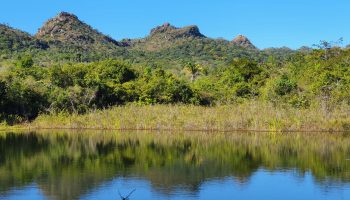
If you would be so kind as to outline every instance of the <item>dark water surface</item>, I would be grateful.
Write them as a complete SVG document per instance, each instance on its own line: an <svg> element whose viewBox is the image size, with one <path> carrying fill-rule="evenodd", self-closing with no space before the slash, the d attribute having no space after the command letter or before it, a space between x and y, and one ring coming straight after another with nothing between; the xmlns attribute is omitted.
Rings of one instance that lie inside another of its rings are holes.
<svg viewBox="0 0 350 200"><path fill-rule="evenodd" d="M151 133L141 132L135 133L121 132L67 132L52 131L48 132L16 133L0 133L0 199L26 200L55 199L61 200L86 199L120 199L118 191L124 196L135 189L129 200L168 199L250 199L265 200L277 199L294 200L301 199L310 200L315 199L350 200L350 136L346 134L310 133L275 134L271 133Z"/></svg>

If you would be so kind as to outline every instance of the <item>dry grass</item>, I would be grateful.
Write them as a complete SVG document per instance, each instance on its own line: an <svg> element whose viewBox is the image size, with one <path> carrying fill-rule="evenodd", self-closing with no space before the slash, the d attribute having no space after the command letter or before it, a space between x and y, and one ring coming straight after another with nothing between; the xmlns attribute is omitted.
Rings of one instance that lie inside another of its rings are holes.
<svg viewBox="0 0 350 200"><path fill-rule="evenodd" d="M330 113L326 113L321 110L316 108L308 109L296 109L289 107L275 107L270 104L258 102L249 102L244 104L212 107L204 107L188 105L165 105L143 106L131 105L120 107L116 107L106 110L93 111L87 114L82 115L61 113L53 115L41 115L27 127L34 128L51 128L92 129L153 130L181 130L222 131L245 130L272 131L350 131L350 112L348 107L339 108Z"/></svg>

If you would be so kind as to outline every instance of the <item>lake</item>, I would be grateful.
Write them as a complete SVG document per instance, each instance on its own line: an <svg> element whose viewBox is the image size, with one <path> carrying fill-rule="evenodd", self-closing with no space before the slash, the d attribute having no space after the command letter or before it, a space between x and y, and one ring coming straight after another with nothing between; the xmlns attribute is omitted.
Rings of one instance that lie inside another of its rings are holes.
<svg viewBox="0 0 350 200"><path fill-rule="evenodd" d="M248 199L269 200L274 199L295 200L330 199L328 200L350 199L350 135L343 133L225 133L209 133L191 132L187 133L149 132L57 131L41 131L24 133L0 133L0 199L29 200L53 199L58 200L120 199L130 193L130 200L167 199Z"/></svg>

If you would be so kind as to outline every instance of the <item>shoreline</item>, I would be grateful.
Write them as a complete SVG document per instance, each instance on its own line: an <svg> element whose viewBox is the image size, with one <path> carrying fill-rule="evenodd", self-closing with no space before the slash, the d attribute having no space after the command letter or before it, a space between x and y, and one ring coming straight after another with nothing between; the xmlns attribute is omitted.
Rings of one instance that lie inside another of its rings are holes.
<svg viewBox="0 0 350 200"><path fill-rule="evenodd" d="M85 114L76 114L60 113L48 115L39 115L34 121L12 126L4 124L0 124L0 131L23 130L92 130L117 131L163 131L178 132L182 131L189 132L280 132L284 133L303 132L327 132L331 133L340 132L350 132L350 112L343 107L326 114L317 109L295 109L291 108L275 107L270 104L258 102L250 102L242 104L210 107L193 106L191 105L129 105L102 110L97 110L91 111Z"/></svg>
<svg viewBox="0 0 350 200"><path fill-rule="evenodd" d="M156 131L179 132L206 132L210 133L217 132L263 132L290 133L301 132L299 133L316 132L341 133L350 132L350 115L348 110L343 108L334 111L326 118L318 109L309 109L305 110L286 108L277 108L269 104L253 102L244 104L210 107L204 107L188 105L129 105L102 110L97 110L91 111L85 114L76 114L60 113L48 115L39 115L34 121L21 124L17 124L12 126L5 123L0 124L0 131L15 131L50 130L74 130L119 131Z"/></svg>
<svg viewBox="0 0 350 200"><path fill-rule="evenodd" d="M249 133L304 133L331 133L329 134L336 133L350 133L350 131L346 130L265 130L243 129L233 129L229 130L211 129L212 130L204 129L158 129L154 128L144 129L128 128L124 129L110 128L88 128L90 127L84 128L62 127L51 127L53 128L45 127L18 127L14 128L10 126L9 128L0 128L0 132L23 131L29 131L56 130L79 131L112 131L127 132L131 131L144 132L152 131L163 132L192 132L215 133L237 133L235 132L244 133L242 132Z"/></svg>

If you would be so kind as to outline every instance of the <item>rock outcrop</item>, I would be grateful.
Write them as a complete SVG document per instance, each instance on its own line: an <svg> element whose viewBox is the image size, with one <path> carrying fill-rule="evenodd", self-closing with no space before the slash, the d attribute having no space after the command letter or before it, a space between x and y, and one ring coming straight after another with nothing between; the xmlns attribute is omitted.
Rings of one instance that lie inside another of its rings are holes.
<svg viewBox="0 0 350 200"><path fill-rule="evenodd" d="M90 26L83 22L79 20L76 15L65 12L61 12L55 17L47 21L39 30L35 36L38 39L46 41L50 44L69 44L79 46L88 47L92 45L96 45L102 47L113 48L113 46L123 46L123 45L110 37L103 34L94 29Z"/></svg>
<svg viewBox="0 0 350 200"><path fill-rule="evenodd" d="M169 23L165 23L162 25L152 29L150 35L150 37L162 37L162 36L169 40L170 39L189 38L202 38L206 37L204 35L200 33L200 31L198 27L194 25L188 26L182 28L178 28L174 26L173 26Z"/></svg>
<svg viewBox="0 0 350 200"><path fill-rule="evenodd" d="M246 36L242 35L238 35L237 37L232 40L232 43L238 46L240 46L246 48L256 48Z"/></svg>

